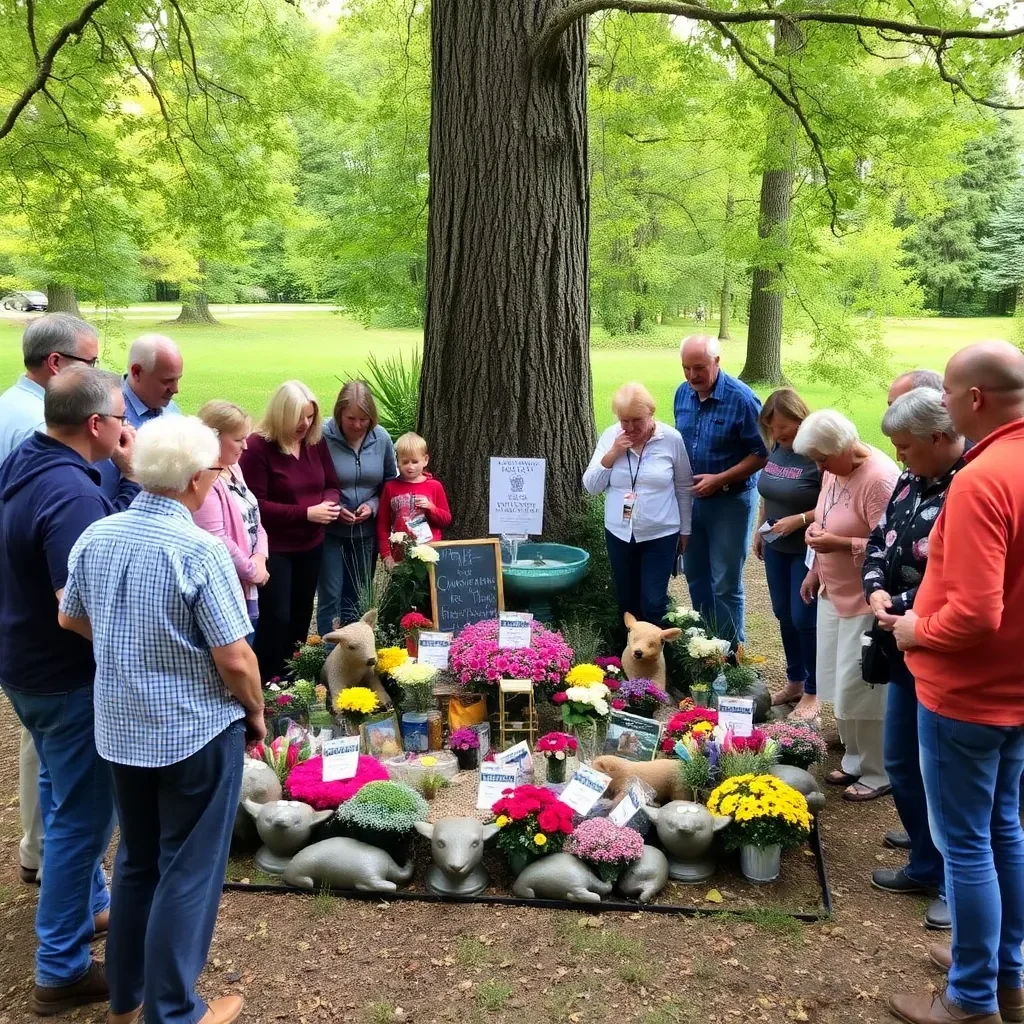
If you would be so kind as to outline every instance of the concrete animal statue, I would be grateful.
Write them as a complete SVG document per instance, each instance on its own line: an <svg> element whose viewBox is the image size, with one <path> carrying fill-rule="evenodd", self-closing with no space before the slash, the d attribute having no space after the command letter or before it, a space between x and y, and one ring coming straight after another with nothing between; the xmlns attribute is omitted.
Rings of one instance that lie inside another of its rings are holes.
<svg viewBox="0 0 1024 1024"><path fill-rule="evenodd" d="M256 866L268 874L280 875L284 870L290 858L310 842L314 826L326 821L334 814L333 810L314 811L309 805L296 801L277 800L263 804L247 799L242 804L255 821L258 834L264 845L255 853Z"/></svg>
<svg viewBox="0 0 1024 1024"><path fill-rule="evenodd" d="M493 824L484 825L475 818L465 817L446 817L434 823L415 822L416 831L431 841L432 864L426 869L425 886L428 892L440 895L454 895L475 896L483 892L489 884L489 875L481 863L485 843L497 833L497 826Z"/></svg>
<svg viewBox="0 0 1024 1024"><path fill-rule="evenodd" d="M382 708L390 706L391 701L376 672L376 645L373 631L378 614L373 608L360 619L342 628L336 629L324 636L323 642L335 645L322 668L321 680L328 688L330 709L333 713L338 694L346 688L357 686L369 688L376 694Z"/></svg>
<svg viewBox="0 0 1024 1024"><path fill-rule="evenodd" d="M582 861L572 855L561 852L539 858L525 868L517 877L511 889L515 896L528 899L548 899L595 903L612 891L612 884L603 881Z"/></svg>
<svg viewBox="0 0 1024 1024"><path fill-rule="evenodd" d="M673 801L660 808L647 808L646 812L654 823L659 839L669 858L669 878L686 883L702 883L714 873L715 865L712 848L715 833L726 827L732 820L731 816L713 815L704 805L687 801Z"/></svg>
<svg viewBox="0 0 1024 1024"><path fill-rule="evenodd" d="M313 844L299 851L285 867L283 881L298 888L317 890L325 886L334 889L349 889L368 892L395 892L400 885L406 885L412 880L415 870L415 862L411 857L405 866L398 865L388 853L377 847L348 838L331 838Z"/></svg>
<svg viewBox="0 0 1024 1024"><path fill-rule="evenodd" d="M232 836L243 843L253 843L256 839L257 833L254 820L244 807L244 800L250 800L258 804L263 804L281 799L282 793L282 786L274 770L262 760L246 757L243 764L243 777L239 804Z"/></svg>
<svg viewBox="0 0 1024 1024"><path fill-rule="evenodd" d="M612 780L605 795L609 798L613 798L627 791L632 779L640 779L653 789L659 802L663 804L675 800L683 800L689 797L690 791L683 781L679 760L672 758L664 758L646 762L636 762L610 755L601 755L593 760L592 767L601 772L611 776Z"/></svg>
<svg viewBox="0 0 1024 1024"><path fill-rule="evenodd" d="M627 643L621 659L624 672L629 679L649 679L660 688L666 689L666 666L664 654L664 644L679 637L682 632L679 628L664 629L653 624L637 620L630 612L624 614L624 622L628 631Z"/></svg>
<svg viewBox="0 0 1024 1024"><path fill-rule="evenodd" d="M770 773L805 796L809 812L816 816L825 806L826 800L825 795L814 776L804 769L794 766L777 764L770 769Z"/></svg>
<svg viewBox="0 0 1024 1024"><path fill-rule="evenodd" d="M653 846L645 845L641 858L629 866L616 883L616 887L622 895L641 903L648 903L665 887L669 876L669 862L664 852Z"/></svg>

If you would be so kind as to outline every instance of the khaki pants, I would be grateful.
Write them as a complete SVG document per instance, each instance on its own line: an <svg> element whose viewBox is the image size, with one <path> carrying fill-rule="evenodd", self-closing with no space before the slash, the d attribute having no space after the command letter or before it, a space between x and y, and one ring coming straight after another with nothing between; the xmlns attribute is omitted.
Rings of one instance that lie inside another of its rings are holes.
<svg viewBox="0 0 1024 1024"><path fill-rule="evenodd" d="M39 802L39 780L40 764L30 732L22 726L21 730L19 760L19 794L20 812L23 834L20 844L20 865L26 868L40 870L42 866L42 854L43 824L41 818Z"/></svg>

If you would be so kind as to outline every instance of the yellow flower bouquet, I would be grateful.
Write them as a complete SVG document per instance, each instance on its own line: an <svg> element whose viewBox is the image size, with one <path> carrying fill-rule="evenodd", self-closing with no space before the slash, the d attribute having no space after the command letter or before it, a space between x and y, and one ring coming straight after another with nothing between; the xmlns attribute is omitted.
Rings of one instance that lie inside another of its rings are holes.
<svg viewBox="0 0 1024 1024"><path fill-rule="evenodd" d="M376 694L369 687L348 687L340 692L335 700L335 710L342 715L354 726L358 726L379 709L380 703Z"/></svg>
<svg viewBox="0 0 1024 1024"><path fill-rule="evenodd" d="M791 847L799 845L806 840L811 828L812 820L805 797L795 789L774 776L745 774L728 778L713 790L706 806L714 814L732 817L732 821L723 832L723 838L728 848L747 846L762 848L774 846Z"/></svg>
<svg viewBox="0 0 1024 1024"><path fill-rule="evenodd" d="M577 665L570 669L565 678L566 687L587 687L599 684L604 684L606 676L605 670L594 664L585 663Z"/></svg>
<svg viewBox="0 0 1024 1024"><path fill-rule="evenodd" d="M404 648L394 647L385 647L377 650L376 671L383 676L389 674L396 668L409 660L408 652Z"/></svg>

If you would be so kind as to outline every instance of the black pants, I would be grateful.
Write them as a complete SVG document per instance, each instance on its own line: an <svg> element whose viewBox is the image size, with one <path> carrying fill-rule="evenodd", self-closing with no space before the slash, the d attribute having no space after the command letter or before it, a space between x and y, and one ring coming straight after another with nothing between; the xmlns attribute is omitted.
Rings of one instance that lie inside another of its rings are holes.
<svg viewBox="0 0 1024 1024"><path fill-rule="evenodd" d="M257 621L253 646L258 660L262 679L265 681L285 673L285 662L309 635L314 600L322 555L322 545L306 552L270 554L266 565L271 579L259 590L259 617Z"/></svg>

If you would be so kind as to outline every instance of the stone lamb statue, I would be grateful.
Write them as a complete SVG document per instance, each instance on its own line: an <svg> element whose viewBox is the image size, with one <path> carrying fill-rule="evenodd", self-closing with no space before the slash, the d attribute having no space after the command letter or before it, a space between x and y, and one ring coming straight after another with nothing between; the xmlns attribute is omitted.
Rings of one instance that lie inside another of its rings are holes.
<svg viewBox="0 0 1024 1024"><path fill-rule="evenodd" d="M662 890L667 883L669 872L669 862L664 853L656 847L645 845L641 858L627 868L617 881L616 886L620 893L629 898L635 899L640 903L648 903Z"/></svg>
<svg viewBox="0 0 1024 1024"><path fill-rule="evenodd" d="M485 825L472 817L446 817L434 823L416 821L415 826L418 832L430 840L433 862L426 871L425 886L428 892L439 895L475 896L483 892L489 884L489 875L481 863L485 843L498 832L495 824Z"/></svg>
<svg viewBox="0 0 1024 1024"><path fill-rule="evenodd" d="M244 807L244 802L249 799L257 804L262 804L282 799L282 786L274 770L262 760L246 757L243 763L243 777L238 810L233 831L233 838L245 843L251 843L255 841L257 834L254 820Z"/></svg>
<svg viewBox="0 0 1024 1024"><path fill-rule="evenodd" d="M627 643L621 658L623 669L628 679L650 679L654 684L662 689L666 689L666 665L664 653L664 644L679 637L682 632L679 628L663 629L656 625L638 620L628 611L624 616L624 622L628 630Z"/></svg>
<svg viewBox="0 0 1024 1024"><path fill-rule="evenodd" d="M703 804L677 800L658 808L646 807L645 812L655 824L658 836L669 858L669 877L680 882L697 883L707 880L714 873L715 863L711 848L715 834L733 821L730 816L713 815Z"/></svg>
<svg viewBox="0 0 1024 1024"><path fill-rule="evenodd" d="M377 696L382 708L389 706L391 701L376 672L376 644L373 630L377 619L376 609L371 609L361 619L342 628L334 630L323 637L324 642L335 645L324 665L320 680L328 687L330 711L334 712L336 698L341 691L349 687L359 686L371 689Z"/></svg>
<svg viewBox="0 0 1024 1024"><path fill-rule="evenodd" d="M519 898L565 900L575 902L598 902L612 891L612 884L604 881L595 874L586 863L570 854L560 852L539 858L525 868L517 877L512 887L513 894Z"/></svg>
<svg viewBox="0 0 1024 1024"><path fill-rule="evenodd" d="M255 820L258 833L264 844L257 852L254 859L258 868L266 873L278 875L282 874L290 859L310 841L314 826L326 821L334 814L334 810L314 811L309 805L296 801L278 800L260 804L247 798L242 805Z"/></svg>
<svg viewBox="0 0 1024 1024"><path fill-rule="evenodd" d="M411 881L415 871L415 861L411 857L406 865L400 867L386 851L350 838L330 838L303 848L290 862L283 872L283 881L298 888L313 890L326 886L331 889L376 892L392 892Z"/></svg>

